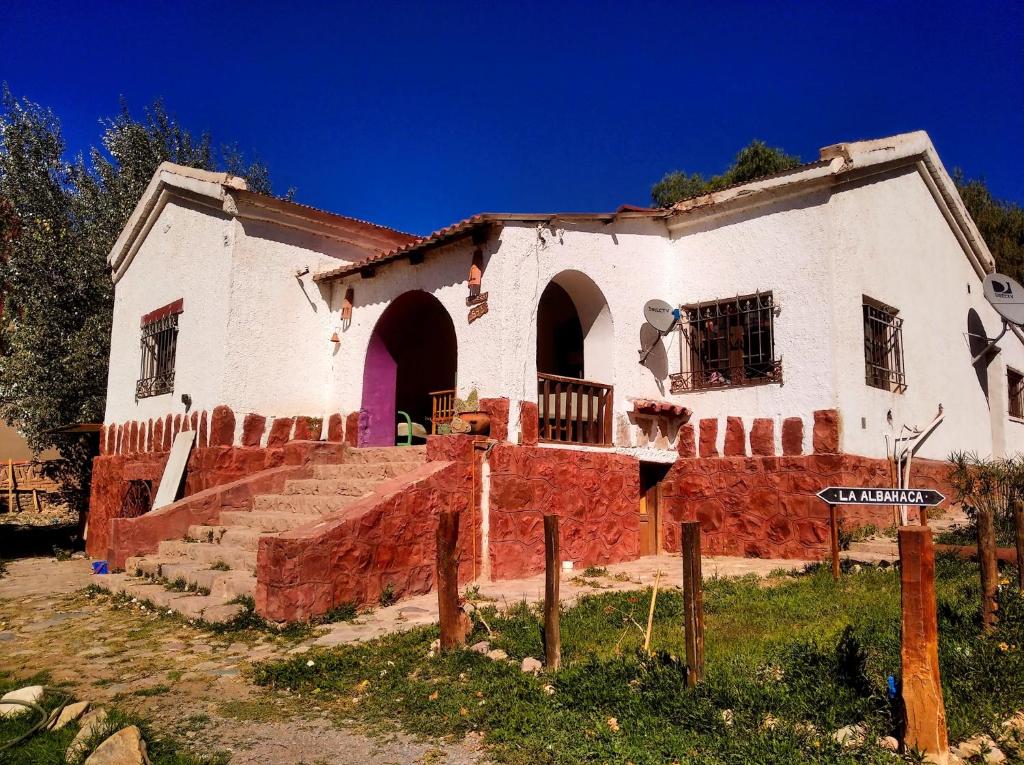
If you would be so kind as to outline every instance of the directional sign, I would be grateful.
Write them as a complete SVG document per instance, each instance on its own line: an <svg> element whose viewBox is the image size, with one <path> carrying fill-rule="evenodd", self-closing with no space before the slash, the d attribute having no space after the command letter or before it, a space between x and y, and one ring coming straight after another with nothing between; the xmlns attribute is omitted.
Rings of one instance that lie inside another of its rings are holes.
<svg viewBox="0 0 1024 765"><path fill-rule="evenodd" d="M906 505L931 507L941 504L945 499L944 495L937 491L929 489L907 489L856 487L830 487L819 492L817 496L829 504L838 505Z"/></svg>

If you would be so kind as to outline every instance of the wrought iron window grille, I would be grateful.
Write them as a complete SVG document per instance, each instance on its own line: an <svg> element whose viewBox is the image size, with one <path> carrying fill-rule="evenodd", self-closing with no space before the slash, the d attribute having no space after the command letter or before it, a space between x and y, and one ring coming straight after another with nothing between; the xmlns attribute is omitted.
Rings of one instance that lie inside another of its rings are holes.
<svg viewBox="0 0 1024 765"><path fill-rule="evenodd" d="M141 343L141 363L140 376L137 382L135 396L136 400L143 398L160 395L172 392L174 387L176 346L178 331L178 314L174 313L144 324L142 328Z"/></svg>
<svg viewBox="0 0 1024 765"><path fill-rule="evenodd" d="M776 383L782 383L782 359L776 357L774 342L774 319L779 310L771 292L755 294L683 307L678 329L683 340L680 344L680 372L670 375L672 393Z"/></svg>
<svg viewBox="0 0 1024 765"><path fill-rule="evenodd" d="M903 393L907 388L906 377L904 369L902 328L903 322L896 309L866 297L863 302L863 312L866 382L869 386L892 392Z"/></svg>
<svg viewBox="0 0 1024 765"><path fill-rule="evenodd" d="M1024 375L1012 368L1007 368L1007 375L1008 397L1008 410L1009 416L1019 419L1024 419Z"/></svg>

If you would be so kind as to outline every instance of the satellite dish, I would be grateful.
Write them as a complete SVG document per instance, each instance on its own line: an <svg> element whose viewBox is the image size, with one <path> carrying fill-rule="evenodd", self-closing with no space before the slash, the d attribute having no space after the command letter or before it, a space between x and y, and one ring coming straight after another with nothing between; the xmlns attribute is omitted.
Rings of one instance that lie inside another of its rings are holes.
<svg viewBox="0 0 1024 765"><path fill-rule="evenodd" d="M655 299L647 302L644 307L644 316L647 322L661 333L666 333L674 327L679 318L679 311L665 301ZM1021 297L1024 298L1024 291L1021 291Z"/></svg>
<svg viewBox="0 0 1024 765"><path fill-rule="evenodd" d="M1024 325L1024 288L1012 278L1003 274L992 273L985 277L983 285L983 294L993 307L1007 322L1017 325Z"/></svg>

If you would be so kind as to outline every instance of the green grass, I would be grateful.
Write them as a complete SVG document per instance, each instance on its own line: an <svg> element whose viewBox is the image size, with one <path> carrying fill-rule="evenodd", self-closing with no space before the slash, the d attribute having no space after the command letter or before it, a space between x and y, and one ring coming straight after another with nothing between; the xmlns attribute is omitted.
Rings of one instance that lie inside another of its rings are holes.
<svg viewBox="0 0 1024 765"><path fill-rule="evenodd" d="M493 645L506 650L515 663L495 662L468 650L428 656L437 628L422 628L364 644L310 652L291 660L256 665L253 678L261 684L343 704L344 714L385 730L397 724L415 734L458 737L481 730L493 760L512 764L631 763L638 765L678 763L884 763L897 759L875 745L875 737L894 733L895 711L885 693L888 674L899 675L899 573L869 567L834 584L826 568L815 567L805 575L758 582L755 578L709 581L705 585L706 679L696 690L686 688L681 595L675 589L658 593L652 657L639 651L644 636L632 621L645 625L651 591L590 595L561 616L563 670L535 677L519 672L519 659L543 656L537 609L521 604L500 615L485 608ZM951 739L955 741L985 730L997 730L1000 721L1024 705L1024 599L1006 587L1000 595L1002 622L995 635L979 639L977 568L973 564L942 557L938 567L940 656ZM861 748L842 749L830 734L844 725L865 722L872 736ZM479 624L468 643L489 637ZM727 725L722 716L727 709L734 723Z"/></svg>
<svg viewBox="0 0 1024 765"><path fill-rule="evenodd" d="M91 751L108 736L126 726L135 725L139 727L146 742L148 755L152 765L228 765L228 755L201 756L188 751L177 740L156 734L144 719L120 709L108 707L107 723L87 742L87 746L70 765L80 765ZM56 765L65 763L65 753L78 731L78 723L73 723L58 731L40 732L11 749L0 752L0 762L4 765ZM13 718L0 718L0 746L28 732L38 721L38 714L30 712ZM47 684L47 676L41 675L16 679L5 673L0 673L0 694L28 685ZM58 706L71 700L70 694L48 691L41 702L48 714Z"/></svg>

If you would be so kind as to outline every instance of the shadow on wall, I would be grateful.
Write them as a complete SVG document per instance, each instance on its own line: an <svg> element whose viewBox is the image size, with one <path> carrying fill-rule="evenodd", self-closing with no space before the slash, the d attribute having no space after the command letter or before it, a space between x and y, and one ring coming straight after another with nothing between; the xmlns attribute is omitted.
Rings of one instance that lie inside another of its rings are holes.
<svg viewBox="0 0 1024 765"><path fill-rule="evenodd" d="M988 344L988 335L982 319L975 309L971 308L967 315L967 330L969 345L969 349L972 359L984 350ZM989 395L988 384L988 365L993 357L989 355L974 365L974 369L979 385L987 401Z"/></svg>

